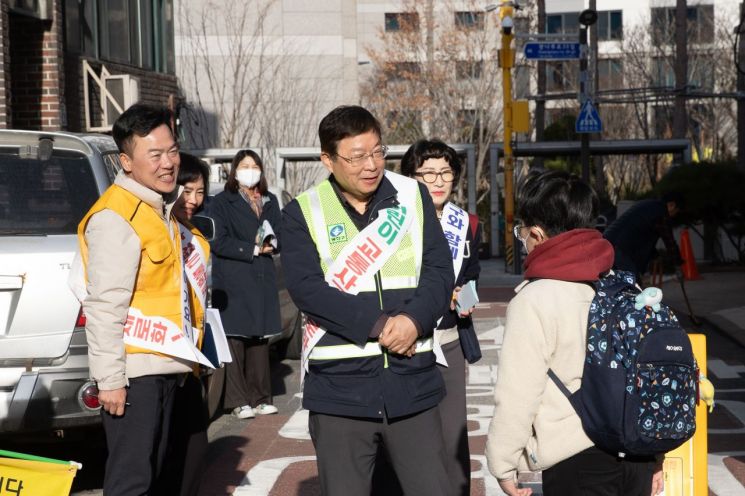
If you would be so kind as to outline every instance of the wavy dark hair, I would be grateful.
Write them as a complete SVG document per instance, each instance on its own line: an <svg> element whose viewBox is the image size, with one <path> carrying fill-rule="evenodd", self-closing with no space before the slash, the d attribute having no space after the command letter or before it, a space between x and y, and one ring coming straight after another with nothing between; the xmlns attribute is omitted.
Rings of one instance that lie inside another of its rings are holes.
<svg viewBox="0 0 745 496"><path fill-rule="evenodd" d="M262 172L260 180L257 186L259 191L264 196L268 190L268 184L266 180L266 176L263 162L258 154L252 150L248 149L245 149L238 152L233 159L228 177L224 189L233 193L237 193L239 189L240 185L236 177L236 169L242 160L247 157L251 157Z"/></svg>
<svg viewBox="0 0 745 496"><path fill-rule="evenodd" d="M426 160L444 158L454 172L455 176L454 182L457 182L462 170L462 166L460 158L455 150L439 139L434 138L430 140L423 139L416 142L407 150L401 160L401 173L408 177L414 177L415 173L423 164Z"/></svg>
<svg viewBox="0 0 745 496"><path fill-rule="evenodd" d="M205 195L208 195L209 187L209 178L210 172L209 167L206 163L195 156L184 152L180 152L180 165L177 180L178 185L184 185L187 183L197 181L200 176L204 182Z"/></svg>
<svg viewBox="0 0 745 496"><path fill-rule="evenodd" d="M596 219L599 201L593 188L577 176L561 170L551 170L529 173L518 187L516 215L525 226L539 226L551 237L573 229L584 228L594 228Z"/></svg>

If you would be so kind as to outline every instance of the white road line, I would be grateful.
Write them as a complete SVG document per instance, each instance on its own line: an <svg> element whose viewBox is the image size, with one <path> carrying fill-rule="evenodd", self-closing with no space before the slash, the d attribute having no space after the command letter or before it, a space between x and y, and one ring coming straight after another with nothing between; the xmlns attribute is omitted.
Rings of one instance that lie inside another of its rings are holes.
<svg viewBox="0 0 745 496"><path fill-rule="evenodd" d="M506 496L499 486L496 478L491 475L488 471L486 457L483 455L475 455L471 454L470 458L479 462L481 468L471 472L471 480L479 479L483 479L485 488L485 496Z"/></svg>
<svg viewBox="0 0 745 496"><path fill-rule="evenodd" d="M707 367L709 374L713 373L718 379L735 379L745 377L745 365L729 365L720 359L712 359L707 362Z"/></svg>
<svg viewBox="0 0 745 496"><path fill-rule="evenodd" d="M712 453L708 454L708 485L711 491L721 496L728 496L745 495L745 489L724 464L723 459L732 456L745 456L745 451L733 452Z"/></svg>
<svg viewBox="0 0 745 496"><path fill-rule="evenodd" d="M236 487L232 495L239 496L265 496L269 494L284 470L293 463L316 460L316 456L298 456L294 457L286 457L267 460L262 461L253 467L244 477L239 486Z"/></svg>
<svg viewBox="0 0 745 496"><path fill-rule="evenodd" d="M309 412L304 409L300 409L293 414L281 428L278 433L282 437L290 439L305 440L311 440L309 433L308 426Z"/></svg>

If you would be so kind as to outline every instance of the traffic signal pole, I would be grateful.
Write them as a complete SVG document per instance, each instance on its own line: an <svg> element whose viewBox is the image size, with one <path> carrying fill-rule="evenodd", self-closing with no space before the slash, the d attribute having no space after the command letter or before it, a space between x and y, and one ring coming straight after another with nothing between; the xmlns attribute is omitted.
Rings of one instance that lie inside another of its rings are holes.
<svg viewBox="0 0 745 496"><path fill-rule="evenodd" d="M514 217L514 159L512 147L513 119L512 76L511 72L514 65L515 54L512 44L514 37L514 10L512 1L503 1L499 7L499 15L501 27L501 47L499 51L499 60L502 71L503 95L503 119L504 185L505 249L505 263L507 271L517 274L521 272L518 253L513 233Z"/></svg>

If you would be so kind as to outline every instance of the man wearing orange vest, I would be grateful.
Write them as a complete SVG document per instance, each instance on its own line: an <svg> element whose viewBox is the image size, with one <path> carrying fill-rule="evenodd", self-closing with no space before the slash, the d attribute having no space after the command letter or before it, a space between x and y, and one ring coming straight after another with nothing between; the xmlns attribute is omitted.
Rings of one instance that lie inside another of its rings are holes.
<svg viewBox="0 0 745 496"><path fill-rule="evenodd" d="M178 196L177 183L179 149L169 125L171 116L167 109L136 104L124 112L113 126L113 136L119 149L122 168L113 184L94 205L79 224L78 234L86 281L86 296L82 306L87 317L86 332L91 377L97 381L108 450L103 490L107 496L142 494L167 494L167 489L158 486L167 445L174 393L202 356L198 349L203 327L203 309L195 295L193 276L183 262L182 243L184 236L170 210ZM205 251L209 248L197 230L192 230L191 242Z"/></svg>

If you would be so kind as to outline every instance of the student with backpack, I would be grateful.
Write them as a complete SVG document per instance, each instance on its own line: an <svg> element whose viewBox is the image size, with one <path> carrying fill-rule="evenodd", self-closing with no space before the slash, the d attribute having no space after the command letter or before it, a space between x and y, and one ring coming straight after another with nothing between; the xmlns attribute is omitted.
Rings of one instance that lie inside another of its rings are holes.
<svg viewBox="0 0 745 496"><path fill-rule="evenodd" d="M593 190L578 178L563 171L549 171L529 176L518 191L517 217L514 233L529 253L525 261L525 280L516 290L517 294L509 304L495 390L495 411L490 425L486 449L489 470L498 480L503 491L510 496L529 496L532 489L517 487L517 470L543 470L543 494L567 496L583 494L625 496L646 496L659 494L662 489L662 470L654 455L637 456L600 449L585 433L582 421L565 394L566 390L577 391L581 386L586 355L588 315L596 294L593 286L613 267L614 253L611 244L592 228L599 200ZM549 376L550 370L558 380L558 385Z"/></svg>

